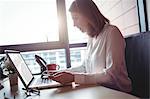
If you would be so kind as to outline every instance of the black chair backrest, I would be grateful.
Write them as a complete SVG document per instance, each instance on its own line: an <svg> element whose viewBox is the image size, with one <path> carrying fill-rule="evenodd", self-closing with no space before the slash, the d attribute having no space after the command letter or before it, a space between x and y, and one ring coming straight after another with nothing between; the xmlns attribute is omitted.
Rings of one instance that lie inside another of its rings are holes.
<svg viewBox="0 0 150 99"><path fill-rule="evenodd" d="M129 76L132 82L132 90L131 94L138 96L142 98L149 98L149 81L150 59L150 32L146 32L144 33L140 33L136 35L125 38L126 42L126 50L125 55L127 68Z"/></svg>
<svg viewBox="0 0 150 99"><path fill-rule="evenodd" d="M39 55L35 55L35 59L37 63L38 63L41 68L41 73L45 71L46 70L46 66L47 64L45 60L40 56Z"/></svg>

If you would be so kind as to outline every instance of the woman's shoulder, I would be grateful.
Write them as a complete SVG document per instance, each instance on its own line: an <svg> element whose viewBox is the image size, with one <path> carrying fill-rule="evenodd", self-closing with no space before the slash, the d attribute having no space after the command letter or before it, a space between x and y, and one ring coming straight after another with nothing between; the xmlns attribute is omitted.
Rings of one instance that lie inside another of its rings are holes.
<svg viewBox="0 0 150 99"><path fill-rule="evenodd" d="M108 38L118 37L119 36L120 37L122 35L118 27L114 25L110 24L105 24L104 29L102 34L101 32L101 36L103 39Z"/></svg>
<svg viewBox="0 0 150 99"><path fill-rule="evenodd" d="M116 25L108 24L107 25L107 26L105 30L105 32L111 35L114 34L112 35L117 34L121 34L121 32L117 26Z"/></svg>
<svg viewBox="0 0 150 99"><path fill-rule="evenodd" d="M114 30L117 30L118 29L117 26L110 24L109 25L108 23L104 25L104 27L99 36L105 36L110 33Z"/></svg>
<svg viewBox="0 0 150 99"><path fill-rule="evenodd" d="M119 30L117 26L115 25L110 24L106 24L106 26L105 24L106 30L113 30L114 29Z"/></svg>
<svg viewBox="0 0 150 99"><path fill-rule="evenodd" d="M109 40L110 38L113 39L111 38L118 39L122 39L123 37L122 33L121 32L117 26L109 24L111 25L108 26L107 37Z"/></svg>
<svg viewBox="0 0 150 99"><path fill-rule="evenodd" d="M110 24L105 24L103 29L99 35L98 34L97 39L99 39L103 38L103 39L110 35L112 35L117 32L120 33L120 31L118 27L114 25Z"/></svg>

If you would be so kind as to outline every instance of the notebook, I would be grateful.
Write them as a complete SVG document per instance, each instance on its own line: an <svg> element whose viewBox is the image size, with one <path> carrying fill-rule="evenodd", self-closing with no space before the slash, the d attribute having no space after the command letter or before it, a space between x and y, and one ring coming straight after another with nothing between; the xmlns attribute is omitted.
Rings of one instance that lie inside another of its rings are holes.
<svg viewBox="0 0 150 99"><path fill-rule="evenodd" d="M22 56L20 52L18 51L10 50L6 50L5 52L10 61L16 70L19 77L21 81L25 87L26 88L36 88L41 89L50 88L54 88L58 87L63 86L63 85L57 82L50 79L43 79L42 80L41 75L35 76L34 77L30 70Z"/></svg>

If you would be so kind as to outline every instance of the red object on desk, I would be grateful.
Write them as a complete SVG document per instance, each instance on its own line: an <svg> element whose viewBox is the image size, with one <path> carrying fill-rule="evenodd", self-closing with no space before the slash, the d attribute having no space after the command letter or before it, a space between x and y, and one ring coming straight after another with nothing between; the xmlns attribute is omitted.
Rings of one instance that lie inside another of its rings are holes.
<svg viewBox="0 0 150 99"><path fill-rule="evenodd" d="M47 64L46 67L47 65L47 70L59 70L60 66L56 64Z"/></svg>

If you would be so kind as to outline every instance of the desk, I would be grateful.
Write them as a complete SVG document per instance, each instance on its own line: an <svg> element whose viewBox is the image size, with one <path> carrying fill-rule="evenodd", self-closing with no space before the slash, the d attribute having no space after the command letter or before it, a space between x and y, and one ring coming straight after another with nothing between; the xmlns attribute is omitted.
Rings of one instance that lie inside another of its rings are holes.
<svg viewBox="0 0 150 99"><path fill-rule="evenodd" d="M33 95L27 98L28 99L139 99L139 98L132 95L130 95L126 93L121 92L107 88L106 87L90 85L78 86L75 87L73 83L73 86L67 86L63 87L55 88L40 90L40 96L38 95L33 94ZM19 88L13 88L13 90L11 90L9 84L9 80L7 79L1 83L5 86L4 87L1 91L0 89L0 99L4 99L4 93L5 91L5 96L10 99L14 99L14 95L15 95L15 99L25 99L26 96L23 90L22 89L23 86L20 81L18 87Z"/></svg>

